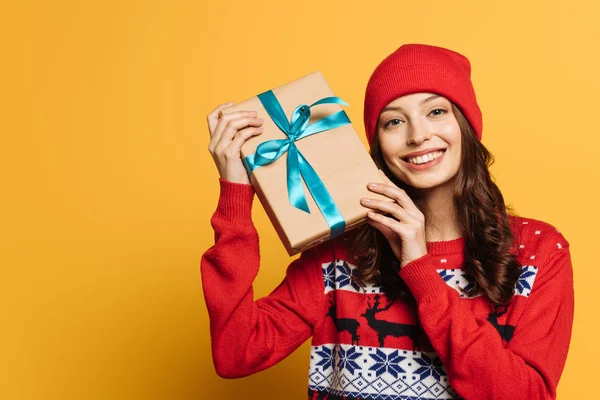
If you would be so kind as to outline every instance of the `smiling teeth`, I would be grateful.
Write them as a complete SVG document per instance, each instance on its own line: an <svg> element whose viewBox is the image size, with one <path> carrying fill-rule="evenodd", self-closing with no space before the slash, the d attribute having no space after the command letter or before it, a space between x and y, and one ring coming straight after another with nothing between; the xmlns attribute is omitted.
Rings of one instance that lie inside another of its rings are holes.
<svg viewBox="0 0 600 400"><path fill-rule="evenodd" d="M426 163L432 161L436 159L444 153L442 151L438 151L436 152L429 153L427 154L422 156L414 157L408 159L408 162L412 164L421 164Z"/></svg>

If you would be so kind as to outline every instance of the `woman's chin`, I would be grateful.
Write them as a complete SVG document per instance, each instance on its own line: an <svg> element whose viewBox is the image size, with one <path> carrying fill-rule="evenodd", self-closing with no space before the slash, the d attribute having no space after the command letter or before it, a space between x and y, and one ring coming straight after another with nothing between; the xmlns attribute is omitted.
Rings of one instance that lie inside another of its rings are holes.
<svg viewBox="0 0 600 400"><path fill-rule="evenodd" d="M447 180L443 179L428 179L426 180L422 179L420 180L410 180L406 183L415 189L422 190L430 190L442 187L448 185L452 179Z"/></svg>
<svg viewBox="0 0 600 400"><path fill-rule="evenodd" d="M431 176L425 176L425 174L421 174L420 176L415 176L414 171L408 171L404 172L399 167L398 170L390 170L396 180L415 189L422 190L428 190L437 188L451 183L456 175L450 178L446 176L434 176L437 174L427 174Z"/></svg>

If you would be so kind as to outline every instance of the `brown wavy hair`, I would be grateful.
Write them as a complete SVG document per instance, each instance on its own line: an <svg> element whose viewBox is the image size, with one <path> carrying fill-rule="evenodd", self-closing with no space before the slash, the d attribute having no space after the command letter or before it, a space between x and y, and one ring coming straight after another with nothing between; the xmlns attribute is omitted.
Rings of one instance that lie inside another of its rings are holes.
<svg viewBox="0 0 600 400"><path fill-rule="evenodd" d="M452 103L452 109L461 130L462 138L461 164L455 180L453 203L456 208L462 234L465 239L465 246L463 270L472 283L471 288L463 292L469 296L481 294L497 305L507 304L512 297L522 266L517 260L515 254L510 252L513 236L509 223L508 215L514 215L513 209L505 204L502 193L492 179L489 168L494 163L494 157L476 136L472 128L460 110ZM406 285L399 276L399 262L393 253L387 240L379 231L368 224L348 232L347 237L358 267L355 276L357 282L372 282L380 285L391 301L402 296L414 303L414 299ZM414 188L398 180L390 171L383 159L377 133L371 145L370 153L376 165L399 187L404 189L424 215L428 224L428 214L425 205Z"/></svg>

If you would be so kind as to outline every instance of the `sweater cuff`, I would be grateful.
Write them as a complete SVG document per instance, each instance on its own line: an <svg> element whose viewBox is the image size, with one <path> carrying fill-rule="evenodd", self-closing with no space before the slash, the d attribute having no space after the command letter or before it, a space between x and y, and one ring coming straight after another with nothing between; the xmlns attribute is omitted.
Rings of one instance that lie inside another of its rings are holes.
<svg viewBox="0 0 600 400"><path fill-rule="evenodd" d="M227 222L239 223L246 222L251 219L252 204L253 202L255 191L252 185L232 182L219 178L220 188L220 194L216 211L215 216L220 219Z"/></svg>
<svg viewBox="0 0 600 400"><path fill-rule="evenodd" d="M429 297L438 295L446 290L447 286L436 270L431 255L428 253L422 257L412 261L400 269L399 274L411 291L417 302L421 302L425 300Z"/></svg>

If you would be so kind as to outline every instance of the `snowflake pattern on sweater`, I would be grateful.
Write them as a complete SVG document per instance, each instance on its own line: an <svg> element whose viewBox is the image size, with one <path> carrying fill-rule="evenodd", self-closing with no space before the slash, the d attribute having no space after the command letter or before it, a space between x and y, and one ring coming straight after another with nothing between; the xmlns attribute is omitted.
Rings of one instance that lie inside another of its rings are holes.
<svg viewBox="0 0 600 400"><path fill-rule="evenodd" d="M309 377L309 390L315 392L325 392L346 398L359 397L405 399L419 398L424 399L454 399L458 396L449 385L447 374L440 360L434 352L424 352L363 346L352 346L338 343L312 347Z"/></svg>
<svg viewBox="0 0 600 400"><path fill-rule="evenodd" d="M333 290L344 290L357 293L382 293L381 287L371 284L365 283L363 288L352 280L352 276L356 275L356 266L344 260L336 260L322 265L325 289L325 295ZM469 276L460 269L437 269L436 271L445 282L459 293L461 297L469 297L465 292L471 289L473 285L472 280ZM538 267L531 265L525 265L515 287L514 295L523 296L528 296L532 289ZM481 296L476 295L470 298Z"/></svg>

